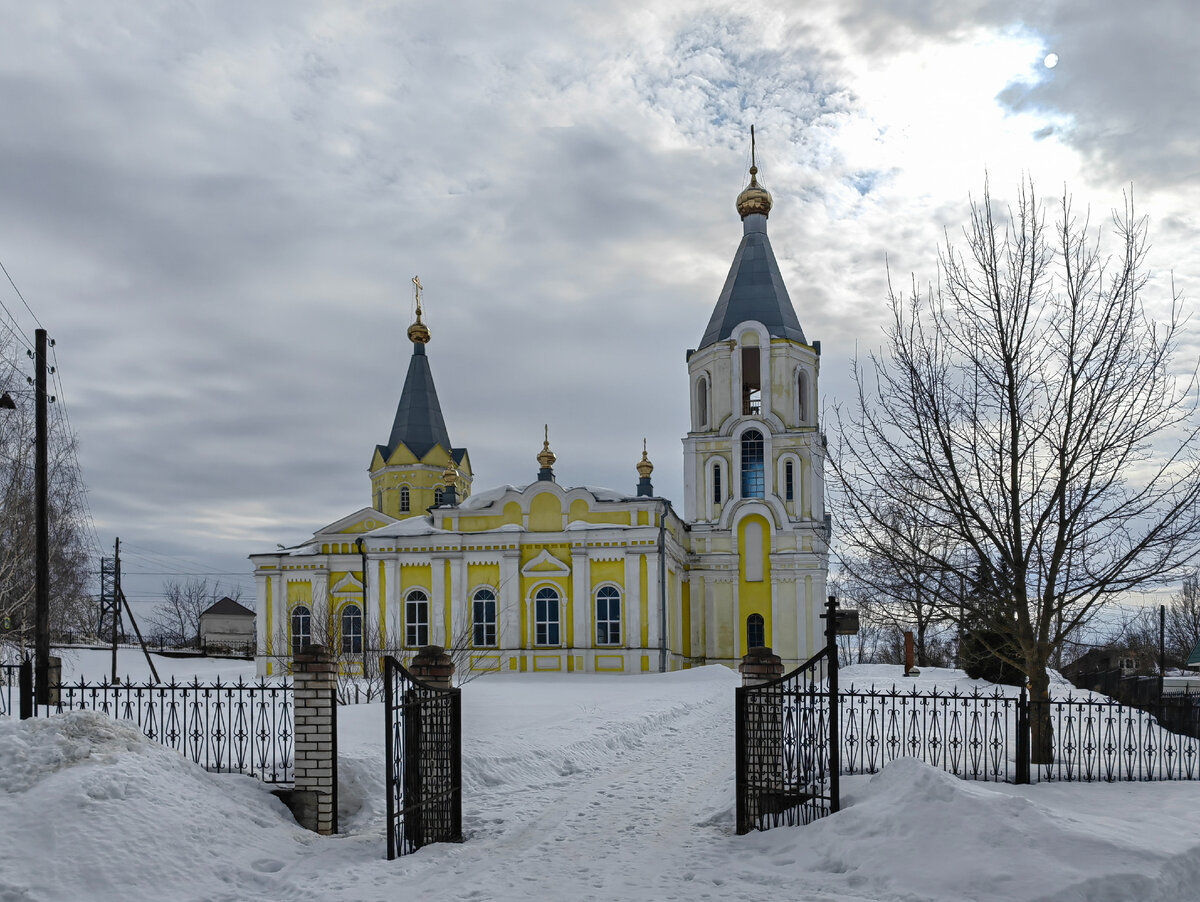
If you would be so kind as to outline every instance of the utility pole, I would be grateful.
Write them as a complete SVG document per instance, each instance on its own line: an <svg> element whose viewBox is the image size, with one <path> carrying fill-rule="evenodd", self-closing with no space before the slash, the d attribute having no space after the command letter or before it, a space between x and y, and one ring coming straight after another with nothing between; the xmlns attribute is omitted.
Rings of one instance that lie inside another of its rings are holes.
<svg viewBox="0 0 1200 902"><path fill-rule="evenodd" d="M47 331L39 328L35 332L35 391L36 411L35 434L35 511L36 533L35 560L35 700L37 705L48 705L50 701L49 684L49 538L48 515L48 453L47 374Z"/></svg>
<svg viewBox="0 0 1200 902"><path fill-rule="evenodd" d="M119 537L116 537L114 547L113 572L114 576L111 618L111 681L114 685L118 682L117 665L118 632L121 616L119 601L121 592L120 561L119 551L120 545Z"/></svg>

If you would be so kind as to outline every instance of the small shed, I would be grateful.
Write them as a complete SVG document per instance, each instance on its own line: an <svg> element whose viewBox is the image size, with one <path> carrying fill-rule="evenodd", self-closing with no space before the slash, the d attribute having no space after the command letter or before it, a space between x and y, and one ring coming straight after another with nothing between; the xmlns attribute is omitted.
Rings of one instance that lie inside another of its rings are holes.
<svg viewBox="0 0 1200 902"><path fill-rule="evenodd" d="M231 598L223 597L200 614L200 636L202 645L209 648L217 646L235 648L253 644L255 640L255 613Z"/></svg>

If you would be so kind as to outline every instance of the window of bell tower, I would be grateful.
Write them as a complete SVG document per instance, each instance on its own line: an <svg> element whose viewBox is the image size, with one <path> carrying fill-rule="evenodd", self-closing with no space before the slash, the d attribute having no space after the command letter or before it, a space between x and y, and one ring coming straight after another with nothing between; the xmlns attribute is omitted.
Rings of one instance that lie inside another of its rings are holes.
<svg viewBox="0 0 1200 902"><path fill-rule="evenodd" d="M743 406L743 415L751 415L758 416L761 412L761 382L760 349L756 347L744 347L741 353L742 396Z"/></svg>

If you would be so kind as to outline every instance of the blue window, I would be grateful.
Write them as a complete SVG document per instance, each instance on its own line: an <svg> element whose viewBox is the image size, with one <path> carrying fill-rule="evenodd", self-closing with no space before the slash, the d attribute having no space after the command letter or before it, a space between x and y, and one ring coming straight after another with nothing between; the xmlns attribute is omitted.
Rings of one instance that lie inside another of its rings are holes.
<svg viewBox="0 0 1200 902"><path fill-rule="evenodd" d="M429 644L429 604L427 595L421 590L414 590L406 597L405 612L405 645L411 647L419 647Z"/></svg>
<svg viewBox="0 0 1200 902"><path fill-rule="evenodd" d="M402 486L400 489L400 501L399 510L402 512L410 512L410 491L408 486Z"/></svg>
<svg viewBox="0 0 1200 902"><path fill-rule="evenodd" d="M763 617L758 614L751 614L747 619L747 650L765 646L765 626Z"/></svg>
<svg viewBox="0 0 1200 902"><path fill-rule="evenodd" d="M762 433L754 428L743 433L741 439L741 458L742 498L764 498L764 443Z"/></svg>
<svg viewBox="0 0 1200 902"><path fill-rule="evenodd" d="M307 606L299 605L292 609L291 618L291 647L293 656L299 654L304 646L311 643L311 611Z"/></svg>
<svg viewBox="0 0 1200 902"><path fill-rule="evenodd" d="M793 462L789 460L785 464L785 501L794 501L794 471Z"/></svg>
<svg viewBox="0 0 1200 902"><path fill-rule="evenodd" d="M714 463L712 469L713 503L717 504L721 503L722 499L721 469L719 464Z"/></svg>
<svg viewBox="0 0 1200 902"><path fill-rule="evenodd" d="M342 609L341 620L341 644L343 654L361 654L363 649L363 621L361 609L355 604L349 604Z"/></svg>
<svg viewBox="0 0 1200 902"><path fill-rule="evenodd" d="M620 591L613 587L607 586L598 589L596 599L596 644L600 646L621 644L621 604Z"/></svg>
<svg viewBox="0 0 1200 902"><path fill-rule="evenodd" d="M497 605L495 593L489 589L483 588L476 591L473 598L473 645L477 647L494 647L496 643Z"/></svg>
<svg viewBox="0 0 1200 902"><path fill-rule="evenodd" d="M558 594L553 588L546 587L538 590L535 596L535 645L544 646L556 646L560 644L560 602Z"/></svg>

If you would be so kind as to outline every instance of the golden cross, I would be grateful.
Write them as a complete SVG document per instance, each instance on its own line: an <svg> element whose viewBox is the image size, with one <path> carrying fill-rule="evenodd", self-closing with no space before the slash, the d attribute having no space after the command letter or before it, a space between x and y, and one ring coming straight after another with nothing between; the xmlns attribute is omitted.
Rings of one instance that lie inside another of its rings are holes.
<svg viewBox="0 0 1200 902"><path fill-rule="evenodd" d="M415 289L416 307L416 314L417 320L419 323L422 314L421 299L421 292L423 287L418 276L414 276L412 280Z"/></svg>

